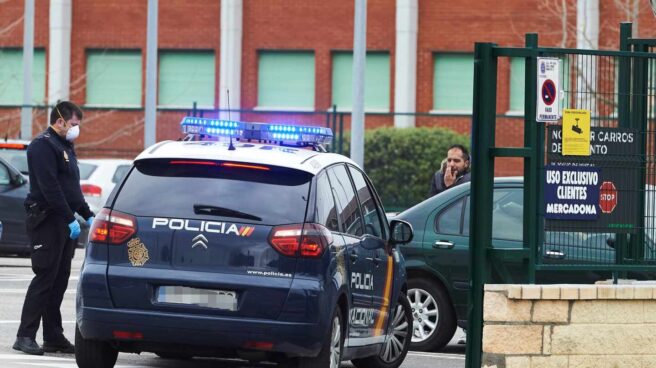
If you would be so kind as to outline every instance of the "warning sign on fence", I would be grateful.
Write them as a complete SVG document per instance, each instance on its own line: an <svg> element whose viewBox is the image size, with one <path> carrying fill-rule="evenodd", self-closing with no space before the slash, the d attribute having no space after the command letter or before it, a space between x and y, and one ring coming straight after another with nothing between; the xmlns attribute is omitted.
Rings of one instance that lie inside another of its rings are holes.
<svg viewBox="0 0 656 368"><path fill-rule="evenodd" d="M584 133L583 118L584 114L570 114L564 110L563 126L554 125L547 127L547 165L545 165L544 200L545 229L552 231L569 231L596 232L605 230L609 232L634 232L639 228L642 221L636 209L640 199L639 173L641 162L638 154L637 133L636 129L589 127L589 117L587 125L588 133ZM583 143L574 147L568 141L570 134L578 134L578 129L589 138L587 145ZM573 150L577 151L580 155L565 155ZM575 117L580 118L577 124Z"/></svg>
<svg viewBox="0 0 656 368"><path fill-rule="evenodd" d="M563 112L562 146L563 144L562 153L565 156L590 156L590 141L591 137L590 132L590 110L564 109Z"/></svg>
<svg viewBox="0 0 656 368"><path fill-rule="evenodd" d="M537 58L537 100L536 121L541 122L558 121L561 115L560 106L560 100L559 96L560 60L556 58Z"/></svg>

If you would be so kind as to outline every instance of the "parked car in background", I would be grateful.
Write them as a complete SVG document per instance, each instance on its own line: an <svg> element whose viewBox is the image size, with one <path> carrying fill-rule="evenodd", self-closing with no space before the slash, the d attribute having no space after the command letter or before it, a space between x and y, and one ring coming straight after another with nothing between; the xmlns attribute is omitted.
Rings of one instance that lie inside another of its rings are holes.
<svg viewBox="0 0 656 368"><path fill-rule="evenodd" d="M23 203L29 191L29 186L27 177L17 168L12 165L0 156L0 221L2 221L4 229L2 239L0 239L0 254L17 254L20 256L29 256L30 252L29 241L27 236L25 223L26 219L26 214ZM87 242L88 234L88 227L83 219L77 218L83 228L77 242L77 248L83 248Z"/></svg>
<svg viewBox="0 0 656 368"><path fill-rule="evenodd" d="M408 298L413 309L414 327L411 349L430 351L444 347L452 339L457 325L466 329L467 315L467 301L470 279L469 256L470 212L470 183L465 183L434 196L402 212L393 219L407 220L414 228L414 240L400 248L405 258L408 277ZM602 233L562 232L548 231L544 233L545 241L540 250L542 263L594 263L611 264L615 262L614 234ZM492 224L492 248L523 248L523 179L519 177L509 178L496 178L494 184ZM546 284L563 283L591 283L612 277L609 272L595 271L538 271L535 281ZM491 275L494 282L526 282L528 270L525 262L520 257L495 262ZM656 249L654 242L653 202L648 203L649 198L653 198L654 192L646 187L646 234L645 256L649 259L656 259ZM629 278L643 279L654 278L652 273L628 273Z"/></svg>
<svg viewBox="0 0 656 368"><path fill-rule="evenodd" d="M91 209L96 215L100 210L105 204L107 199L117 183L121 181L129 171L132 165L132 160L120 159L79 159L78 164L80 171L80 180L81 188L85 198Z"/></svg>
<svg viewBox="0 0 656 368"><path fill-rule="evenodd" d="M0 157L0 220L3 224L3 235L0 241L0 253L12 253L22 255L30 255L29 243L26 232L25 223L26 214L24 208L23 203L29 191L29 186L26 179L18 169L7 162L4 158Z"/></svg>
<svg viewBox="0 0 656 368"><path fill-rule="evenodd" d="M26 175L28 174L27 155L26 156L27 147L30 142L25 140L10 140L6 139L0 142L0 157L6 160L10 164L19 170L22 174Z"/></svg>

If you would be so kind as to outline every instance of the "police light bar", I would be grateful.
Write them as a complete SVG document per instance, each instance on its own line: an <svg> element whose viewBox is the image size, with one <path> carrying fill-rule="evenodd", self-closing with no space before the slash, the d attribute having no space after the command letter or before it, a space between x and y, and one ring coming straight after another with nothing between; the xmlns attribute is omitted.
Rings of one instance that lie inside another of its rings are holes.
<svg viewBox="0 0 656 368"><path fill-rule="evenodd" d="M240 140L246 140L267 141L291 145L300 145L298 146L325 144L331 142L333 135L331 128L311 126L283 125L279 124L257 123L214 119L191 117L185 117L181 122L181 126L182 132L186 134L201 135L216 137L231 137Z"/></svg>

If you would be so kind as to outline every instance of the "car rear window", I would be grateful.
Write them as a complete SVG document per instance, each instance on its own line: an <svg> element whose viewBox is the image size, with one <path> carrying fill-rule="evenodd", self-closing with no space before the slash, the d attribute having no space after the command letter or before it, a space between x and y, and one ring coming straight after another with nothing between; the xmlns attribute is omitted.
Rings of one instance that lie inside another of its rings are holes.
<svg viewBox="0 0 656 368"><path fill-rule="evenodd" d="M80 180L87 180L93 173L96 169L97 165L90 164L88 163L78 162L78 165L80 173Z"/></svg>
<svg viewBox="0 0 656 368"><path fill-rule="evenodd" d="M131 166L129 165L120 165L116 167L116 170L112 178L112 183L116 184L120 182L122 180L129 170Z"/></svg>
<svg viewBox="0 0 656 368"><path fill-rule="evenodd" d="M27 156L27 151L25 150L4 149L0 149L0 156L8 162L22 173L26 174L28 173Z"/></svg>
<svg viewBox="0 0 656 368"><path fill-rule="evenodd" d="M209 161L196 162L161 160L136 161L135 168L130 173L116 197L114 209L137 216L154 217L168 217L196 219L212 217L206 213L198 213L194 208L198 206L219 208L240 213L247 216L241 217L240 221L271 225L297 223L304 222L312 174L297 170L272 166L267 166L267 171L250 168L228 167L219 166L223 162ZM230 217L217 214L217 218Z"/></svg>

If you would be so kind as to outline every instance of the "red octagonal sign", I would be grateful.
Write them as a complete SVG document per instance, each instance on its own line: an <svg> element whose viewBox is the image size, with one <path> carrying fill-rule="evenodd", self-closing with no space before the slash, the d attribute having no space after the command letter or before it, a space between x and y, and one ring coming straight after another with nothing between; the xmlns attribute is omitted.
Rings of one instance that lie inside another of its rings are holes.
<svg viewBox="0 0 656 368"><path fill-rule="evenodd" d="M600 194L599 203L602 213L612 213L617 205L617 190L613 182L606 181L601 184L600 190Z"/></svg>

